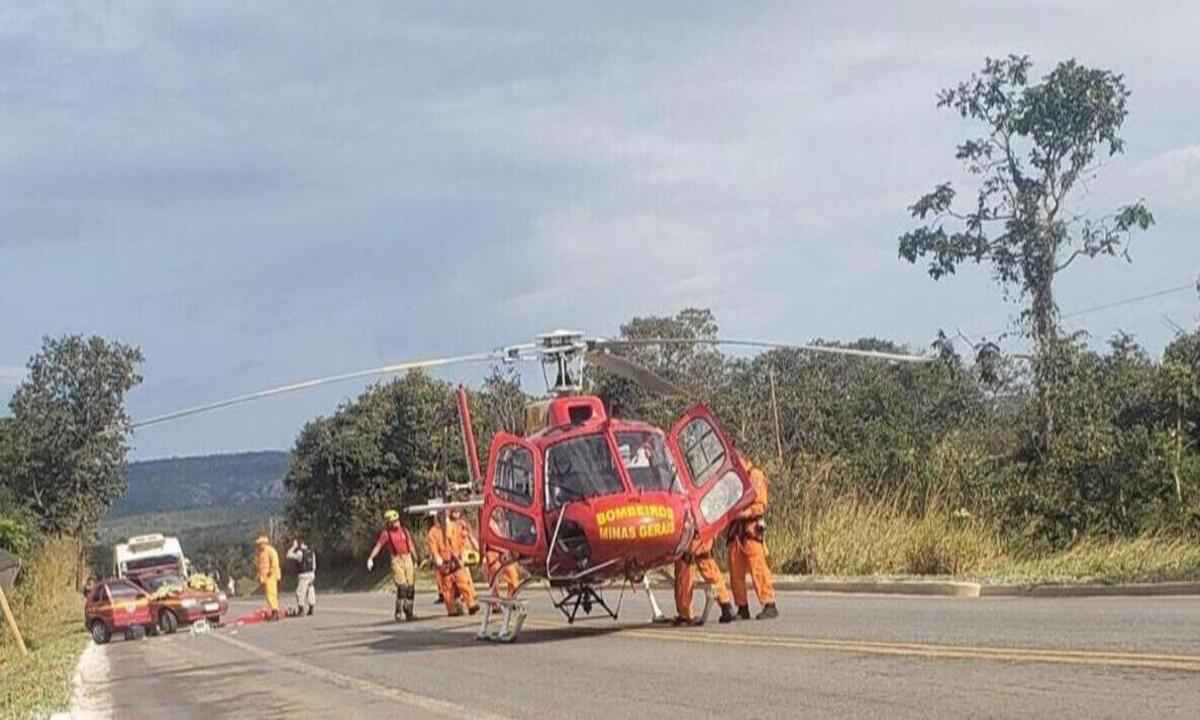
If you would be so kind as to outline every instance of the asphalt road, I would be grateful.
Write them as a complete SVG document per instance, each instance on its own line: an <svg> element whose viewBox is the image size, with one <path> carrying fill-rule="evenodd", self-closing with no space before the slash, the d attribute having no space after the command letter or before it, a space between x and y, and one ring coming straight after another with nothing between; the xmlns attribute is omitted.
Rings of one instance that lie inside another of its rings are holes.
<svg viewBox="0 0 1200 720"><path fill-rule="evenodd" d="M780 599L780 619L688 628L649 626L645 599L626 596L621 621L591 620L567 627L539 590L531 592L530 622L515 645L476 642L476 621L443 617L427 593L418 598L418 611L426 618L402 626L391 621L391 598L383 593L324 595L314 617L129 642L117 640L103 649L109 665L107 702L115 718L363 718L388 716L481 718L774 717L902 718L983 717L1194 718L1200 715L1200 598L970 599L784 594ZM233 618L254 606L241 603L229 613ZM670 604L669 592L657 591L659 603Z"/></svg>

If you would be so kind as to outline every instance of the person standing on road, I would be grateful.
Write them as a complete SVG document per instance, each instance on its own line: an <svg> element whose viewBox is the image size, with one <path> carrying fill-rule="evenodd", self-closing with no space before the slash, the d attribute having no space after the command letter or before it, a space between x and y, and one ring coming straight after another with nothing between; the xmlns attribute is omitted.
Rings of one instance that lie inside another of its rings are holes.
<svg viewBox="0 0 1200 720"><path fill-rule="evenodd" d="M763 609L756 617L760 619L776 618L779 614L776 606L772 575L767 562L768 551L765 541L765 518L768 496L766 475L739 452L737 458L749 475L755 495L755 501L739 514L731 524L728 533L730 581L733 597L738 607L737 619L751 619L745 577L748 572L751 576L756 595Z"/></svg>
<svg viewBox="0 0 1200 720"><path fill-rule="evenodd" d="M438 586L441 591L449 616L457 616L463 614L455 594L466 603L470 614L476 614L479 610L473 582L468 571L462 564L460 551L456 550L450 539L449 527L444 528L436 515L430 517L426 538L427 547L434 563Z"/></svg>
<svg viewBox="0 0 1200 720"><path fill-rule="evenodd" d="M367 560L367 570L372 571L374 559L386 545L390 553L392 579L395 586L395 596L394 619L411 621L415 619L414 603L415 591L415 567L413 557L415 550L415 543L410 533L399 521L399 513L395 510L389 510L384 513L385 528L381 531Z"/></svg>
<svg viewBox="0 0 1200 720"><path fill-rule="evenodd" d="M297 614L303 614L307 605L306 615L314 615L316 598L315 587L316 556L314 551L300 538L295 538L287 554L288 558L298 563L298 578L296 590L297 606Z"/></svg>
<svg viewBox="0 0 1200 720"><path fill-rule="evenodd" d="M729 623L735 619L732 606L730 593L725 583L720 569L713 557L713 539L703 542L694 540L689 549L675 564L675 598L677 613L675 625L690 625L703 623L692 616L692 603L694 584L694 574L697 569L701 577L713 587L721 609L719 623Z"/></svg>
<svg viewBox="0 0 1200 720"><path fill-rule="evenodd" d="M258 537L256 541L257 552L256 560L258 579L263 587L270 619L279 620L278 593L278 586L281 576L278 553L270 544L269 538L264 535Z"/></svg>

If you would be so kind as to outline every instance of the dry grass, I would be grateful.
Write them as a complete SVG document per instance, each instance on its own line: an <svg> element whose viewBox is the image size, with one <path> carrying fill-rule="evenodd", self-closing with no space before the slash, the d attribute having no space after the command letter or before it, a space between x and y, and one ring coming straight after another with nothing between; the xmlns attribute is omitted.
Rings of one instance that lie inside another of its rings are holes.
<svg viewBox="0 0 1200 720"><path fill-rule="evenodd" d="M1193 538L1153 534L1147 534L1136 538L1111 540L1087 539L1064 551L1046 556L1017 560L996 570L989 579L998 582L1030 584L1096 582L1101 583L1151 582L1200 580L1200 542Z"/></svg>
<svg viewBox="0 0 1200 720"><path fill-rule="evenodd" d="M23 718L64 709L69 703L72 687L72 678L80 653L89 639L83 628L82 596L74 590L74 545L68 541L54 541L42 546L23 572L22 581L10 601L31 655L23 658L6 628L0 640L0 718Z"/></svg>
<svg viewBox="0 0 1200 720"><path fill-rule="evenodd" d="M805 468L804 481L792 481L780 472L781 482L772 482L769 540L773 565L779 572L831 576L936 576L974 579L989 582L1031 584L1099 582L1104 583L1200 580L1200 542L1177 534L1153 533L1130 539L1085 539L1066 550L1047 554L1029 551L1019 538L1002 536L991 523L949 506L935 493L925 497L902 494L880 497L832 492L839 467L833 462L814 464Z"/></svg>
<svg viewBox="0 0 1200 720"><path fill-rule="evenodd" d="M770 538L771 553L782 571L804 574L853 576L876 575L923 575L956 576L985 573L1005 561L1006 549L998 534L986 523L961 515L934 503L920 511L900 498L874 500L852 495L825 497L818 493L810 493L808 504L772 512Z"/></svg>

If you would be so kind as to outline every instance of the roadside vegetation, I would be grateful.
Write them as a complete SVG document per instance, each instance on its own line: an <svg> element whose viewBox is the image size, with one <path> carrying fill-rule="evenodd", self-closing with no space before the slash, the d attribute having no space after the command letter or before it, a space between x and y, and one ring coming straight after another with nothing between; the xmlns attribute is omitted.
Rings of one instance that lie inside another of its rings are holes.
<svg viewBox="0 0 1200 720"><path fill-rule="evenodd" d="M22 559L22 569L9 596L13 612L30 654L24 657L6 625L0 633L0 716L22 718L63 710L69 703L78 655L89 639L83 627L82 587L87 570L87 553L100 519L124 490L129 420L124 411L124 395L142 380L136 371L142 357L139 349L95 337L65 336L45 339L41 351L28 361L28 376L18 387L10 403L11 417L0 418L0 547Z"/></svg>
<svg viewBox="0 0 1200 720"><path fill-rule="evenodd" d="M16 643L6 629L0 637L0 718L26 718L63 709L69 705L72 692L72 677L80 654L89 639L83 628L83 597L73 589L75 569L74 544L68 540L46 541L29 553L29 562L22 571L22 581L9 601L30 654L23 657Z"/></svg>

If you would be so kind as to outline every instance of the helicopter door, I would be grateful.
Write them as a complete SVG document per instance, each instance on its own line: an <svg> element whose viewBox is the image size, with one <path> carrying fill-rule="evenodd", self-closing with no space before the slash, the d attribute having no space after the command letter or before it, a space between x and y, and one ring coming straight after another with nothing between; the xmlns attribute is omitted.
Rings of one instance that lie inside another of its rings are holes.
<svg viewBox="0 0 1200 720"><path fill-rule="evenodd" d="M697 524L697 536L705 540L715 538L729 523L736 514L751 503L754 495L748 474L737 459L736 451L710 410L702 403L689 410L673 427L668 437L668 442L688 483L687 489L693 516Z"/></svg>
<svg viewBox="0 0 1200 720"><path fill-rule="evenodd" d="M484 486L484 503L480 520L480 535L484 546L509 550L518 556L537 557L544 556L547 545L541 511L542 503L540 487L542 487L540 453L535 446L514 435L499 432L494 439Z"/></svg>

